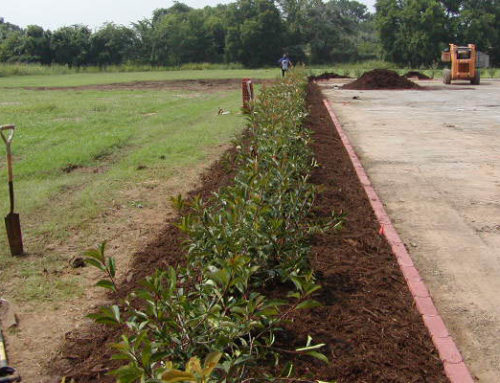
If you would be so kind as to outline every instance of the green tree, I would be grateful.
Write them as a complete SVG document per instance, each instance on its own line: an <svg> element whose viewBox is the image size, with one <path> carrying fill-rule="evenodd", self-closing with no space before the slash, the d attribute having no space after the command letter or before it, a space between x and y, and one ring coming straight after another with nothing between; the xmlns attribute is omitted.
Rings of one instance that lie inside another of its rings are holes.
<svg viewBox="0 0 500 383"><path fill-rule="evenodd" d="M338 29L338 35L336 39L332 41L332 48L330 54L331 60L337 62L346 62L372 58L377 58L377 45L376 32L372 16L370 15L366 6L356 1L348 0L331 0L327 5L335 16Z"/></svg>
<svg viewBox="0 0 500 383"><path fill-rule="evenodd" d="M0 16L0 42L7 38L9 34L16 32L21 32L21 28L13 24L6 22L4 18Z"/></svg>
<svg viewBox="0 0 500 383"><path fill-rule="evenodd" d="M90 50L88 60L89 62L100 66L111 65L117 65L121 64L125 61L134 58L134 49L136 46L136 36L133 30L123 26L116 25L112 23L107 23L90 37Z"/></svg>
<svg viewBox="0 0 500 383"><path fill-rule="evenodd" d="M446 10L442 3L436 0L378 0L376 4L376 19L381 41L387 59L398 63L413 66L428 65L433 63L439 56L441 50L444 46L447 39L446 34L446 26L448 21L446 17Z"/></svg>
<svg viewBox="0 0 500 383"><path fill-rule="evenodd" d="M500 61L500 4L499 0L462 0L460 6L460 13L457 15L455 25L456 30L455 35L456 41L464 43L475 43L480 50L487 52L492 56L492 60L498 64Z"/></svg>
<svg viewBox="0 0 500 383"><path fill-rule="evenodd" d="M306 54L308 41L306 33L309 18L308 17L309 10L314 6L314 2L310 0L279 0L278 2L282 17L284 21L286 31L284 39L286 47L285 49L296 62L309 62L308 58Z"/></svg>
<svg viewBox="0 0 500 383"><path fill-rule="evenodd" d="M0 62L13 61L18 61L22 54L23 33L21 28L11 23L5 22L4 18L0 18Z"/></svg>
<svg viewBox="0 0 500 383"><path fill-rule="evenodd" d="M51 44L54 54L54 61L59 64L67 65L70 67L75 66L79 67L88 64L88 56L90 48L90 42L91 32L88 27L80 25L74 25L72 26L59 28L52 35Z"/></svg>
<svg viewBox="0 0 500 383"><path fill-rule="evenodd" d="M240 0L228 6L227 21L226 50L225 54L227 62L240 62L247 66L252 67L275 64L281 53L284 47L284 38L285 28L279 11L273 1L269 0Z"/></svg>
<svg viewBox="0 0 500 383"><path fill-rule="evenodd" d="M24 40L22 31L12 31L5 36L1 42L0 45L0 62L13 62L20 61L22 56L23 50L23 42Z"/></svg>
<svg viewBox="0 0 500 383"><path fill-rule="evenodd" d="M491 56L493 61L500 62L500 51L498 47L500 43L500 2L495 0L378 0L376 4L376 18L377 26L386 58L394 62L416 66L423 64L427 65L439 59L440 50L450 43L461 44L475 43L480 50L488 52Z"/></svg>
<svg viewBox="0 0 500 383"><path fill-rule="evenodd" d="M39 62L43 64L50 64L52 61L52 54L50 42L51 36L50 31L45 31L41 26L31 25L26 28L22 45L22 54L21 61L28 62Z"/></svg>

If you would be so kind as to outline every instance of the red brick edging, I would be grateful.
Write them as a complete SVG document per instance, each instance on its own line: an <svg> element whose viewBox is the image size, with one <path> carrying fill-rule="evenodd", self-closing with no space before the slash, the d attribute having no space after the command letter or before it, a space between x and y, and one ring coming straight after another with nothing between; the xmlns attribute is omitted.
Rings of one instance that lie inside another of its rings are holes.
<svg viewBox="0 0 500 383"><path fill-rule="evenodd" d="M328 100L324 99L324 104L328 111L336 129L347 151L358 177L369 199L371 205L380 224L380 232L384 234L396 258L413 297L418 311L422 316L424 323L430 334L433 342L438 351L441 360L444 366L445 372L451 383L475 383L456 345L448 331L431 298L428 290L413 262L405 246L394 227L371 183L363 167Z"/></svg>

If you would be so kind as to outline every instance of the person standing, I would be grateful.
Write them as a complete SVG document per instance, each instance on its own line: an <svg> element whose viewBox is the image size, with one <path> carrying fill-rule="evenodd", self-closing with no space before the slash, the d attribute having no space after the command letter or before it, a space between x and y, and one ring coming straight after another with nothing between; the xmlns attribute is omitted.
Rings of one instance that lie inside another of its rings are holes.
<svg viewBox="0 0 500 383"><path fill-rule="evenodd" d="M284 77L289 68L293 66L292 62L286 53L285 53L282 58L279 59L278 62L281 68L282 73L282 77Z"/></svg>

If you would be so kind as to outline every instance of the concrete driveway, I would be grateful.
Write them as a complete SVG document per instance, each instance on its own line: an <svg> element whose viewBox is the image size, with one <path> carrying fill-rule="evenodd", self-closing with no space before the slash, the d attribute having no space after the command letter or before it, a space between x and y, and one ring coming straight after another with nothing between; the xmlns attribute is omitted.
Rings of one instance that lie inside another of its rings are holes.
<svg viewBox="0 0 500 383"><path fill-rule="evenodd" d="M332 82L321 83L323 92L329 99L379 195L431 292L437 306L473 374L481 382L500 382L500 80L483 80L482 86L471 86L466 83L444 87L437 81L418 82L428 90L412 91L351 91L335 89Z"/></svg>

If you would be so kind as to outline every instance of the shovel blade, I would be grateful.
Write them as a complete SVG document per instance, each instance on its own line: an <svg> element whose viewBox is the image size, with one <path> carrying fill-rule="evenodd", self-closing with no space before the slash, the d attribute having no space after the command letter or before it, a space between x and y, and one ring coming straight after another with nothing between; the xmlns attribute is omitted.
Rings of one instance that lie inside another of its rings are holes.
<svg viewBox="0 0 500 383"><path fill-rule="evenodd" d="M23 248L22 235L19 214L14 213L10 213L5 217L5 221L7 232L7 234L12 255L23 255Z"/></svg>

